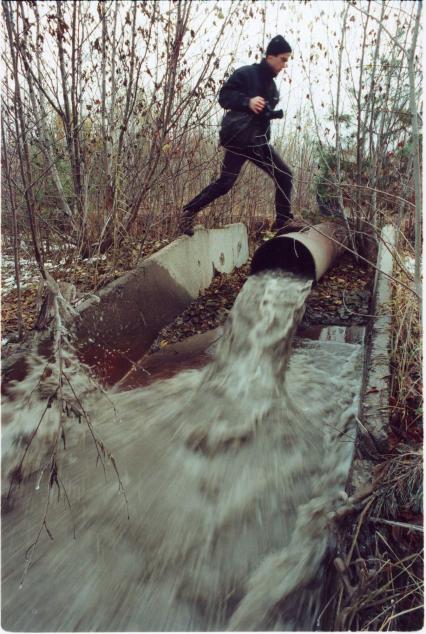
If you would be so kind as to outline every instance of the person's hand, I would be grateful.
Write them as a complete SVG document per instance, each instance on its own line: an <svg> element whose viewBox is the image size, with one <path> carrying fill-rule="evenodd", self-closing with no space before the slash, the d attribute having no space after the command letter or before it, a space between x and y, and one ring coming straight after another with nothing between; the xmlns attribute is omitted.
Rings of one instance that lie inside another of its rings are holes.
<svg viewBox="0 0 426 634"><path fill-rule="evenodd" d="M249 104L249 108L256 114L258 114L262 112L266 104L265 98L258 96L250 99Z"/></svg>

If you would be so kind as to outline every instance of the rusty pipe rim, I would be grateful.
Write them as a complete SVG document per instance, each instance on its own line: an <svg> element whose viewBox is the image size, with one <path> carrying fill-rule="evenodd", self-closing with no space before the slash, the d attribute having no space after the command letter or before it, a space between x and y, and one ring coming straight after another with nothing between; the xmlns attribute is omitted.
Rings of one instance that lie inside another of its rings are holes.
<svg viewBox="0 0 426 634"><path fill-rule="evenodd" d="M309 279L318 281L331 266L344 250L346 232L342 225L331 223L323 223L299 232L294 232L276 236L259 247L253 256L251 266L251 273L255 274L265 270L281 269L285 271L303 275Z"/></svg>

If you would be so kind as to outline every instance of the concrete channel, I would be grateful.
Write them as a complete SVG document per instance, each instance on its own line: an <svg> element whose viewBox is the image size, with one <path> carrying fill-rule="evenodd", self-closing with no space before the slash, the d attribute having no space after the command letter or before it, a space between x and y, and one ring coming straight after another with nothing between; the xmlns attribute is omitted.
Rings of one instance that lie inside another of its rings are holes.
<svg viewBox="0 0 426 634"><path fill-rule="evenodd" d="M248 262L249 254L246 225L239 223L214 230L197 229L193 238L182 237L146 260L137 268L108 285L79 308L79 316L76 321L76 344L80 359L89 366L102 382L120 392L147 385L160 379L168 378L183 370L203 367L211 360L215 345L220 340L222 329L218 328L169 346L157 353L146 354L159 331L183 311L211 282L216 272L229 273ZM313 326L300 326L294 338L294 348L304 347L316 349L316 345L326 347L332 364L343 362L349 343L363 351L359 372L360 391L357 436L347 464L353 463L348 474L347 491L351 496L371 481L373 465L371 457L374 453L387 447L386 441L388 424L390 321L388 313L388 303L391 297L392 249L395 237L391 228L385 227L379 247L376 276L370 308L371 318L367 327Z"/></svg>
<svg viewBox="0 0 426 634"><path fill-rule="evenodd" d="M220 228L208 230L198 226L193 237L182 236L166 247L147 259L136 269L127 273L108 285L80 306L76 332L80 359L91 367L100 380L121 390L149 384L153 381L171 376L183 369L205 365L210 360L215 341L221 336L220 328L187 339L151 355L146 354L159 331L183 311L211 283L215 272L229 273L245 264L249 257L247 229L242 222ZM387 443L390 362L390 318L387 307L391 296L392 252L395 242L395 229L390 225L383 228L378 247L377 267L370 305L370 320L366 328L359 326L300 326L296 338L333 342L357 343L365 347L356 455L348 484L351 491L370 479L369 459L364 457L375 451L386 451ZM332 262L340 254L333 249ZM261 256L269 249L264 246L260 248ZM326 270L321 261L321 275Z"/></svg>
<svg viewBox="0 0 426 634"><path fill-rule="evenodd" d="M346 489L349 496L358 496L371 485L375 455L387 449L390 360L390 318L388 304L391 298L392 252L395 242L395 230L387 225L382 232L378 247L377 266L370 304L370 318L367 326L300 326L294 339L293 347L308 346L314 342L332 349L340 344L355 344L363 347L363 369L360 365L360 394L356 438L354 442L352 463L348 473ZM82 317L91 314L92 338L98 331L93 326L100 305L105 318L104 309L116 301L117 288L125 289L127 280L132 280L129 290L129 298L136 292L138 281L148 285L149 291L155 299L149 312L152 316L151 325L146 324L147 310L143 325L148 333L145 345L152 341L161 327L175 316L211 282L214 269L229 272L245 263L248 258L247 234L241 225L218 230L198 231L193 239L182 238L152 258L167 271L173 271L176 260L186 267L197 258L200 273L199 280L188 289L185 283L188 278L183 273L177 280L173 273L167 278L148 262L136 275L130 274L105 289L100 304L82 310ZM219 328L190 337L153 354L145 354L147 349L136 348L133 363L113 379L117 391L125 391L151 384L156 381L168 378L184 370L204 367L211 361L216 344L223 331ZM117 338L122 341L121 332L126 329L126 311L123 304L117 309L122 315L116 320ZM166 309L158 322L158 295L166 291ZM226 256L222 258L223 250L216 249L221 242L214 236L219 231L230 240L226 242ZM327 574L327 596L338 580L330 568ZM337 525L334 530L337 544L344 541ZM151 270L157 285L151 285L147 278ZM214 246L209 249L200 249L200 241ZM142 290L142 294L149 302L149 294ZM135 336L140 337L140 321ZM281 256L275 253L275 259L281 263ZM262 257L269 247L262 247ZM332 261L340 254L332 253ZM231 245L236 239L237 249ZM176 290L181 285L186 291ZM324 269L321 261L322 274Z"/></svg>
<svg viewBox="0 0 426 634"><path fill-rule="evenodd" d="M215 272L228 273L246 263L249 257L247 229L243 223L237 223L218 229L207 230L197 226L193 237L182 236L161 250L142 262L140 266L117 279L92 296L79 309L79 317L76 322L76 338L81 360L91 367L101 380L111 385L121 379L149 348L160 330L169 323L211 283Z"/></svg>
<svg viewBox="0 0 426 634"><path fill-rule="evenodd" d="M392 291L391 280L393 269L392 253L396 243L396 234L394 226L386 225L382 231L378 247L377 266L370 305L370 320L366 329L364 370L360 406L360 414L354 458L348 480L348 491L350 495L371 483L373 474L374 457L378 452L386 453L388 446L390 379L391 320L389 306Z"/></svg>

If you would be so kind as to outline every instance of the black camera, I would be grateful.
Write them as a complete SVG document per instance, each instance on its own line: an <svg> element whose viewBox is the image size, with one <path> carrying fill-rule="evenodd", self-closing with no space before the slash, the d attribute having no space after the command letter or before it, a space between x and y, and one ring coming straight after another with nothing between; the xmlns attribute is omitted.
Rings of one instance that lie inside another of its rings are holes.
<svg viewBox="0 0 426 634"><path fill-rule="evenodd" d="M282 119L283 117L283 111L282 109L278 110L273 110L267 102L263 111L262 110L262 114L267 120L278 119Z"/></svg>

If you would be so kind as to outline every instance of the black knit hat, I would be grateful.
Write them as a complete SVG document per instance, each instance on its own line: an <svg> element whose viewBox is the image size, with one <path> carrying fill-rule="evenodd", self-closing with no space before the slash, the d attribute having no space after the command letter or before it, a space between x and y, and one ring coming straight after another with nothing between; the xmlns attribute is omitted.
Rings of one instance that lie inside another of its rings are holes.
<svg viewBox="0 0 426 634"><path fill-rule="evenodd" d="M271 55L276 56L283 53L291 53L292 51L291 47L287 41L280 35L277 35L270 41L267 47L265 56Z"/></svg>

